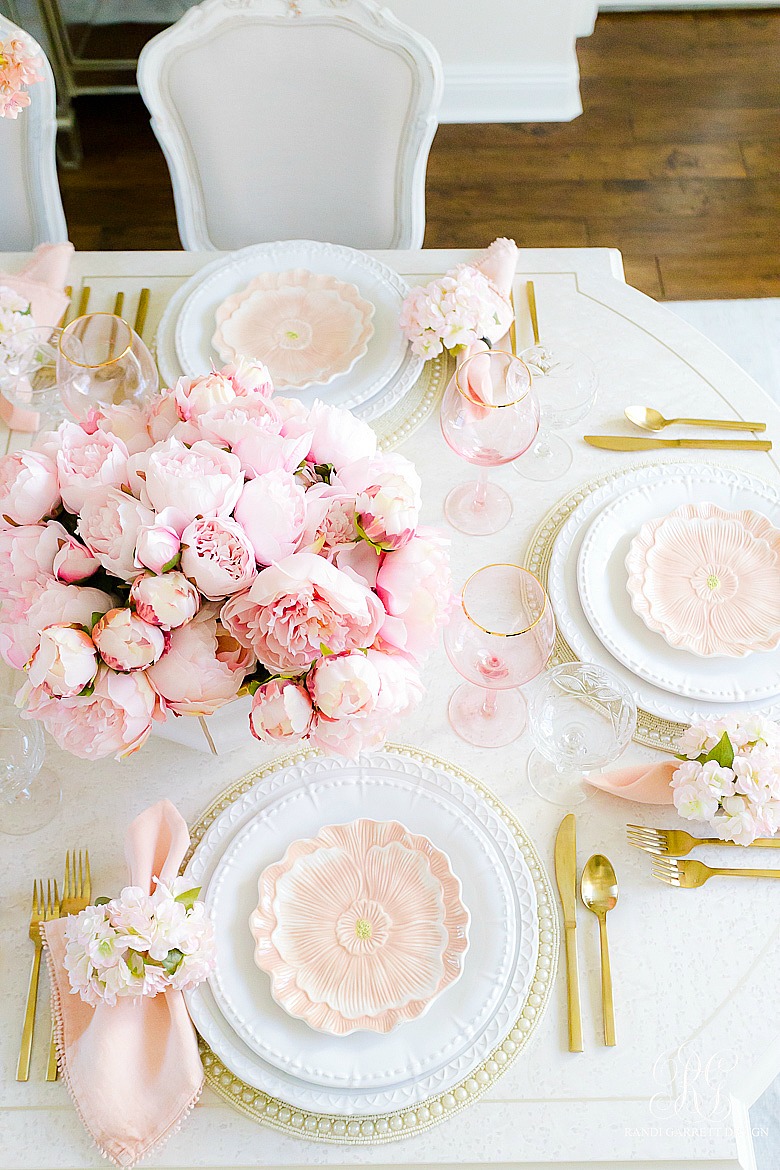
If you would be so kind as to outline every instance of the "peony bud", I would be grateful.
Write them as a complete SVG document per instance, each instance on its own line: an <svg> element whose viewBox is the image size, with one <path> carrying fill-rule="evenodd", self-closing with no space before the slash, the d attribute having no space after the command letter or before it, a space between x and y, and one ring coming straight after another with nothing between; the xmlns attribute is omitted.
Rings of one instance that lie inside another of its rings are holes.
<svg viewBox="0 0 780 1170"><path fill-rule="evenodd" d="M139 616L148 623L168 629L178 628L189 622L197 613L200 607L200 596L194 585L179 571L172 571L159 575L147 574L137 577L131 589L130 598Z"/></svg>
<svg viewBox="0 0 780 1170"><path fill-rule="evenodd" d="M129 608L112 609L98 621L92 632L92 638L103 660L111 669L121 672L128 672L147 668L159 660L166 647L166 636L160 628L145 621Z"/></svg>

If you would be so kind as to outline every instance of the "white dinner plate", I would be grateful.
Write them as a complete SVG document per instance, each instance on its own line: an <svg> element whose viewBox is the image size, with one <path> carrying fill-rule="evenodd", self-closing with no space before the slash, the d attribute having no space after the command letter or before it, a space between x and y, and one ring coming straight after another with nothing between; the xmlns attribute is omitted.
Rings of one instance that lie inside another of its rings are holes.
<svg viewBox="0 0 780 1170"><path fill-rule="evenodd" d="M754 702L780 695L780 650L753 653L744 657L702 657L671 646L660 633L650 630L633 610L627 588L625 560L634 537L647 521L669 514L682 504L711 502L730 511L753 510L766 516L776 526L780 525L780 494L775 488L745 475L711 475L712 468L670 468L660 483L635 487L601 510L590 523L581 545L578 558L578 587L583 610L594 631L611 654L641 678L675 694L709 702Z"/></svg>
<svg viewBox="0 0 780 1170"><path fill-rule="evenodd" d="M287 392L308 404L321 397L330 403L353 409L380 395L406 364L410 367L413 384L422 369L422 359L413 357L399 324L400 310L410 287L397 272L365 253L347 247L312 241L281 241L273 243L254 245L221 257L198 271L185 285L180 310L173 325L175 351L183 372L192 378L223 364L210 342L215 328L215 311L228 296L239 291L261 272L301 268L330 275L357 287L362 297L374 305L373 332L365 355L350 370L325 385Z"/></svg>
<svg viewBox="0 0 780 1170"><path fill-rule="evenodd" d="M548 578L548 589L560 631L580 660L593 662L612 670L632 689L639 707L661 718L681 723L689 723L700 717L715 717L722 714L747 714L755 709L755 701L734 701L694 699L647 681L617 659L601 640L586 616L580 596L578 577L578 558L591 521L605 508L611 505L628 492L641 487L658 502L657 515L673 509L674 503L667 507L662 501L667 500L666 487L681 475L701 484L704 493L699 499L712 498L717 503L740 491L739 499L753 499L755 509L776 515L780 504L777 490L748 475L725 467L703 464L665 464L631 470L587 494L560 530L553 547ZM780 691L780 685L761 710L770 718L780 718L780 701L775 697Z"/></svg>
<svg viewBox="0 0 780 1170"><path fill-rule="evenodd" d="M350 765L334 759L316 759L290 766L260 782L246 795L219 815L198 847L186 871L214 913L218 968L208 982L186 996L197 1030L232 1072L249 1084L300 1108L345 1115L368 1114L416 1103L455 1084L482 1061L514 1026L535 969L538 944L535 889L515 836L500 814L444 765L435 767L389 751ZM462 977L442 994L425 1014L385 1035L366 1032L337 1037L318 1032L286 1014L271 998L269 977L255 966L248 919L257 902L257 879L265 866L279 859L293 840L314 835L325 825L350 821L360 816L401 820L412 832L424 834L447 853L462 886L462 897L472 916Z"/></svg>

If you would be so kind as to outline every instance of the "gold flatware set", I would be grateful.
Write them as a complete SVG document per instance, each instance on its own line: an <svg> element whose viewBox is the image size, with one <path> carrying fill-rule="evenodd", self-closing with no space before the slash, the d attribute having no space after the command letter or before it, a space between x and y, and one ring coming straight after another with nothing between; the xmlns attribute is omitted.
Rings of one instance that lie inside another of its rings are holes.
<svg viewBox="0 0 780 1170"><path fill-rule="evenodd" d="M47 879L44 897L44 880L34 881L31 915L29 925L29 935L34 948L16 1077L17 1081L27 1081L29 1077L36 1014L43 943L41 927L44 922L78 913L89 905L91 898L91 877L88 851L74 851L66 853L65 872L61 901L57 879ZM46 1081L57 1080L57 1062L54 1038L54 1020L52 1026L46 1075Z"/></svg>
<svg viewBox="0 0 780 1170"><path fill-rule="evenodd" d="M554 855L556 881L563 910L566 965L569 1052L583 1052L582 1024L576 937L577 866L576 857L576 817L571 813L563 818L556 837ZM580 880L580 894L583 904L598 918L601 964L601 988L605 1046L616 1045L614 1008L609 950L605 915L616 905L618 897L618 883L613 866L605 856L596 853L585 863Z"/></svg>
<svg viewBox="0 0 780 1170"><path fill-rule="evenodd" d="M766 869L710 867L694 859L680 860L698 846L717 846L745 848L732 841L725 841L718 838L697 838L682 830L664 829L627 824L628 843L652 856L652 876L668 885L689 889L701 888L712 876L746 877L780 879L780 869ZM780 838L760 838L753 841L749 848L780 848Z"/></svg>
<svg viewBox="0 0 780 1170"><path fill-rule="evenodd" d="M670 419L665 418L660 412L650 407L633 405L625 408L624 414L630 422L639 427L648 431L657 432L671 425L682 425L716 429L749 431L761 433L766 430L766 423L735 420L719 420L681 417Z"/></svg>
<svg viewBox="0 0 780 1170"><path fill-rule="evenodd" d="M142 338L145 329L151 293L149 288L145 287L140 290L133 326L135 333ZM87 315L92 291L90 286L84 285L80 290L78 302L72 319ZM119 290L116 294L112 312L114 316L122 317L124 309L126 296L125 291ZM60 327L64 327L68 322L72 305L72 300L59 322ZM72 299L73 289L69 286L64 290L67 296Z"/></svg>
<svg viewBox="0 0 780 1170"><path fill-rule="evenodd" d="M768 440L696 439L670 439L630 436L584 435L583 440L591 446L614 451L643 451L661 449L683 449L768 451L772 451L772 442Z"/></svg>

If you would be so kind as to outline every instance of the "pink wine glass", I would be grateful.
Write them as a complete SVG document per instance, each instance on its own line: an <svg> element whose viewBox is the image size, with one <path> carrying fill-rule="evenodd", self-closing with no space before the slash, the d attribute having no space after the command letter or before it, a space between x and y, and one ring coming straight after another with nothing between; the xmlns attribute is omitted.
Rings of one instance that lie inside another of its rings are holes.
<svg viewBox="0 0 780 1170"><path fill-rule="evenodd" d="M512 514L512 499L501 487L488 481L488 468L512 462L532 445L539 427L539 407L531 388L531 374L523 361L504 351L490 350L470 356L460 364L445 391L440 412L441 429L447 444L461 457L480 468L479 478L459 485L450 492L445 502L445 514L454 528L471 535L485 535L496 532L506 525Z"/></svg>
<svg viewBox="0 0 780 1170"><path fill-rule="evenodd" d="M512 564L493 564L477 570L467 581L444 633L445 648L450 661L466 680L453 694L448 709L450 723L458 735L469 743L484 747L499 747L510 743L523 732L527 718L526 701L519 687L537 677L543 670L552 652L555 636L555 625L551 605L544 589L535 576L527 570Z"/></svg>

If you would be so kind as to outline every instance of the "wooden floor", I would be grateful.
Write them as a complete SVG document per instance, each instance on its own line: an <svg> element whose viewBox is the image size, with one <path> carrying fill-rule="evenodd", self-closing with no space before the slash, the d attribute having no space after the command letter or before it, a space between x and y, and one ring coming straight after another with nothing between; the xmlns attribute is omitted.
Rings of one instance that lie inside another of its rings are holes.
<svg viewBox="0 0 780 1170"><path fill-rule="evenodd" d="M600 15L594 35L579 42L584 115L567 124L444 125L439 128L430 157L427 190L427 246L482 246L501 233L526 246L615 246L623 252L629 281L659 299L741 298L780 295L780 11L700 12ZM60 174L71 237L78 248L170 248L179 246L168 174L139 98L81 99L79 109L86 159L82 170Z"/></svg>

